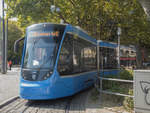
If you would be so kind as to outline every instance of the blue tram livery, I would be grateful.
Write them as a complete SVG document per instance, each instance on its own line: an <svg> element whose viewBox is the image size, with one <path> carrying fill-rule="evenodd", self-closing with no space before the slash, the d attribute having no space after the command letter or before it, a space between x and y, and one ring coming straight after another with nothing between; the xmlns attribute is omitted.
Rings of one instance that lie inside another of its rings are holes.
<svg viewBox="0 0 150 113"><path fill-rule="evenodd" d="M110 42L98 41L99 43L99 49L100 47L99 51L99 55L100 65L99 63L100 67L99 65L100 69L100 76L106 76L113 75L117 75L119 71L118 68L117 64L118 62L117 63L118 56L117 49L118 45L115 43Z"/></svg>
<svg viewBox="0 0 150 113"><path fill-rule="evenodd" d="M97 70L97 52L95 48L100 47L100 62L100 67L104 67L101 72L104 75L116 74L117 70L116 65L116 49L117 45L112 43L105 42L99 41L98 46L97 45L97 40L91 37L86 33L82 30L76 27L69 25L58 24L46 23L40 23L42 24L37 24L27 27L26 31L26 35L24 39L24 47L23 52L21 69L20 86L20 97L26 99L32 100L49 99L54 99L63 97L70 96L76 93L93 85L96 78Z"/></svg>

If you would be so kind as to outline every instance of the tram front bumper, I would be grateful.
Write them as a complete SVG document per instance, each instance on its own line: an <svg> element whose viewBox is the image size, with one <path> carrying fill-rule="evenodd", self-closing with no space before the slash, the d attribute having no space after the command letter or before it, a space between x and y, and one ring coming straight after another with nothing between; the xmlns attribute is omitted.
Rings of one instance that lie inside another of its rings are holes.
<svg viewBox="0 0 150 113"><path fill-rule="evenodd" d="M20 86L20 97L26 99L34 100L49 99L54 96L51 95L53 94L52 93L50 90L50 85L43 84L33 83L21 83Z"/></svg>

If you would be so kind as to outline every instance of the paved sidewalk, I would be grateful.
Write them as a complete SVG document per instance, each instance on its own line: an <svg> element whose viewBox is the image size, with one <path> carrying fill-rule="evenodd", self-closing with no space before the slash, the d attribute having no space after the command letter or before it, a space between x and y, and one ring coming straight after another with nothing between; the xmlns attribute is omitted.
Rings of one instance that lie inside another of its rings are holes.
<svg viewBox="0 0 150 113"><path fill-rule="evenodd" d="M19 68L12 68L12 70L8 70L7 73L8 74L1 74L0 72L0 103L2 103L7 100L15 96L19 95L19 76L20 72Z"/></svg>

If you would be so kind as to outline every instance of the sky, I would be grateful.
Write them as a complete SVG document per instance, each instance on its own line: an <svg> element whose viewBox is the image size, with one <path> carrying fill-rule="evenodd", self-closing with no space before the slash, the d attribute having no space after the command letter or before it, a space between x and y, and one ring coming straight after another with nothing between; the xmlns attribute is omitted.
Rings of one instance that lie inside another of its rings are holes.
<svg viewBox="0 0 150 113"><path fill-rule="evenodd" d="M0 0L0 16L2 16L2 0ZM6 3L5 6L6 8Z"/></svg>
<svg viewBox="0 0 150 113"><path fill-rule="evenodd" d="M0 0L0 18L2 15L2 0Z"/></svg>
<svg viewBox="0 0 150 113"><path fill-rule="evenodd" d="M2 17L2 0L0 0L0 17ZM9 20L16 21L17 21L17 18L12 18ZM5 9L7 7L5 3Z"/></svg>

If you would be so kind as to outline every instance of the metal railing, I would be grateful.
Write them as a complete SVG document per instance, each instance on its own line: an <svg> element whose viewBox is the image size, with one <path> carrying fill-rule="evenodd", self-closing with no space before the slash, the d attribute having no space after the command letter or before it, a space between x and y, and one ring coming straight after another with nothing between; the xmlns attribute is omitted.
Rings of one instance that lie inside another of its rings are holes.
<svg viewBox="0 0 150 113"><path fill-rule="evenodd" d="M95 86L100 93L110 94L115 95L121 96L134 98L134 96L120 93L116 92L109 91L103 90L103 80L112 81L120 82L129 83L134 83L134 81L132 80L116 79L112 78L96 77L98 78L96 79L100 81L98 82L96 82Z"/></svg>

